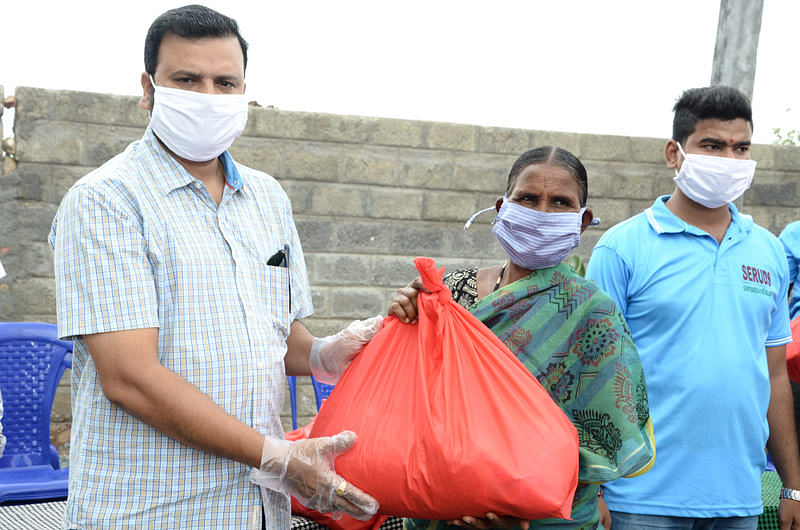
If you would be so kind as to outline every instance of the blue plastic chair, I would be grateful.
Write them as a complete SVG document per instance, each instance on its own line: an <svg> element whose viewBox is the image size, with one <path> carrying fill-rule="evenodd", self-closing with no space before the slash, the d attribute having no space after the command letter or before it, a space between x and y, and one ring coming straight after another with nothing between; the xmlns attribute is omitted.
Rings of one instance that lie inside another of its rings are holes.
<svg viewBox="0 0 800 530"><path fill-rule="evenodd" d="M297 429L298 425L297 406L297 392L296 387L297 385L295 376L287 376L290 396L291 413L292 421L292 430Z"/></svg>
<svg viewBox="0 0 800 530"><path fill-rule="evenodd" d="M287 376L290 396L292 424L292 429L297 429L298 425L297 396L297 384L295 376ZM311 376L311 380L315 395L317 410L319 411L323 399L326 399L330 394L334 386L332 385L321 383Z"/></svg>
<svg viewBox="0 0 800 530"><path fill-rule="evenodd" d="M0 504L15 501L63 499L67 497L68 485L68 468L60 469L58 452L50 443L50 416L57 386L66 368L71 368L72 358L72 343L58 339L57 328L54 324L38 323L0 323L0 385L4 402L3 433L7 439L5 450L0 460Z"/></svg>
<svg viewBox="0 0 800 530"><path fill-rule="evenodd" d="M327 384L319 382L311 375L311 380L314 390L317 408L318 412L321 407L323 399L327 399L334 387L334 385Z"/></svg>

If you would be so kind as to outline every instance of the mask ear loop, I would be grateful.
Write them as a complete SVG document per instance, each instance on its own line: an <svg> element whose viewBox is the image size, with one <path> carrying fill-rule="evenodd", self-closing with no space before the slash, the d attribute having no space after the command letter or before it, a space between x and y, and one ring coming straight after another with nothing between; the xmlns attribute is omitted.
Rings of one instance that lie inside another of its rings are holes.
<svg viewBox="0 0 800 530"><path fill-rule="evenodd" d="M471 216L467 221L464 226L464 230L470 229L469 228L475 219L475 218L484 213L493 210L495 210L495 206L492 206L478 211Z"/></svg>
<svg viewBox="0 0 800 530"><path fill-rule="evenodd" d="M600 224L601 220L599 217L593 217L588 226L593 227L591 226L596 226ZM581 216L582 218L583 213L587 210L585 206L579 210L579 216Z"/></svg>
<svg viewBox="0 0 800 530"><path fill-rule="evenodd" d="M687 158L687 156L682 147L680 143L681 142L676 142L680 152L684 159L684 163ZM676 179L679 175L679 171L676 167L674 170Z"/></svg>

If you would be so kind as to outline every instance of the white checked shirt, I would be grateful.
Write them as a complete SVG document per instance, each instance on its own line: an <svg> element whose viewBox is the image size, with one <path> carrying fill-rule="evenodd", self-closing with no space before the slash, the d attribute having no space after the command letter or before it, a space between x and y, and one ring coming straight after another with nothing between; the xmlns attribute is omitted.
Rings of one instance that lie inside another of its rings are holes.
<svg viewBox="0 0 800 530"><path fill-rule="evenodd" d="M75 338L72 381L73 414L69 492L64 528L259 528L261 503L260 489L249 482L246 465L195 450L172 439L124 412L104 397L94 364L80 335L157 326L159 362L196 386L229 413L265 434L283 438L279 417L283 405L285 340L292 320L308 316L313 310L303 255L286 194L272 177L234 163L227 151L221 157L228 182L218 207L204 186L168 155L149 128L142 139L131 144L124 152L78 181L65 196L54 220L49 238L54 254L59 336ZM266 507L268 528L290 528L288 497L272 492ZM269 258L288 244L290 268L266 265Z"/></svg>

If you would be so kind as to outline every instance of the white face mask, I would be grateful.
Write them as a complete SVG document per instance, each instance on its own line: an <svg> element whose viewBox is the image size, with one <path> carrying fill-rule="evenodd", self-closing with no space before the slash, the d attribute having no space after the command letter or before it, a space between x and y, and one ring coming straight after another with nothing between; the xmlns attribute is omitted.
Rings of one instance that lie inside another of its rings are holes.
<svg viewBox="0 0 800 530"><path fill-rule="evenodd" d="M717 208L727 204L738 198L749 188L753 178L756 166L756 161L697 154L686 154L678 142L678 147L684 158L680 171L676 171L676 176L674 180L681 191L690 199L708 208Z"/></svg>
<svg viewBox="0 0 800 530"><path fill-rule="evenodd" d="M244 130L248 116L248 104L245 94L209 94L179 89L157 86L151 78L155 91L153 107L150 120L150 126L161 141L178 156L194 162L203 162L215 159L230 147L234 141Z"/></svg>

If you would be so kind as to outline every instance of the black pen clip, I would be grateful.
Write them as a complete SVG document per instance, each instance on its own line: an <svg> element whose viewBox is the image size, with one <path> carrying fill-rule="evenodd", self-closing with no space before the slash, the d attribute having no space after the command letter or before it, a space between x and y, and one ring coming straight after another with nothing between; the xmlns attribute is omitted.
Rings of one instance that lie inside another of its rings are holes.
<svg viewBox="0 0 800 530"><path fill-rule="evenodd" d="M288 258L287 253L284 249L280 249L267 260L267 265L271 266L284 267L288 267ZM289 247L287 245L285 248Z"/></svg>

